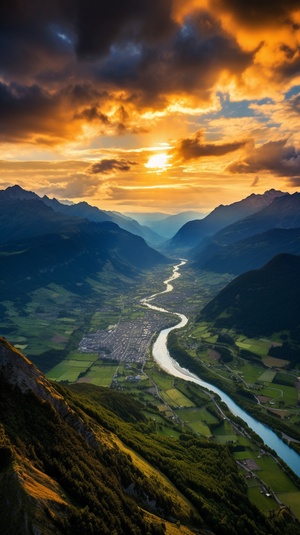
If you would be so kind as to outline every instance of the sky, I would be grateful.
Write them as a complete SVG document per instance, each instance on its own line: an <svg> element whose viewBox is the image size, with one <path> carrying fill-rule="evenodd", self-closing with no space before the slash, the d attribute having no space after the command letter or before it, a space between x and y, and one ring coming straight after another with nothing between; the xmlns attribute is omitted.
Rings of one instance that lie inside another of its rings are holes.
<svg viewBox="0 0 300 535"><path fill-rule="evenodd" d="M254 193L260 194L271 188L292 193L300 188L300 0L75 0L0 0L0 190L15 184L39 194L75 202L85 201L102 209L123 212L159 211L169 213L196 210L206 213L219 204L229 204Z"/></svg>

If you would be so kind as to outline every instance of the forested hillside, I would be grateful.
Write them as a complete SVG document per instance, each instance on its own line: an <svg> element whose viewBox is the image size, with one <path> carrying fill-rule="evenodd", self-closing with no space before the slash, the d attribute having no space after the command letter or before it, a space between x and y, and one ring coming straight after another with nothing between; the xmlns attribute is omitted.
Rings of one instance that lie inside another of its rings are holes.
<svg viewBox="0 0 300 535"><path fill-rule="evenodd" d="M211 301L204 307L198 319L207 319L215 322L216 326L234 328L241 331L249 336L255 336L268 335L279 331L288 330L292 338L299 340L300 310L300 286L299 282L300 262L300 256L281 254L274 258L259 270L252 270L237 277L230 283Z"/></svg>
<svg viewBox="0 0 300 535"><path fill-rule="evenodd" d="M138 403L123 395L88 385L77 385L67 390L52 384L27 360L1 338L0 351L0 404L1 424L0 507L2 535L49 534L134 534L193 533L191 532L240 535L295 534L300 530L286 510L268 520L247 500L245 484L238 474L237 466L227 447L214 444L190 434L183 434L177 442L157 436L150 421L146 420Z"/></svg>

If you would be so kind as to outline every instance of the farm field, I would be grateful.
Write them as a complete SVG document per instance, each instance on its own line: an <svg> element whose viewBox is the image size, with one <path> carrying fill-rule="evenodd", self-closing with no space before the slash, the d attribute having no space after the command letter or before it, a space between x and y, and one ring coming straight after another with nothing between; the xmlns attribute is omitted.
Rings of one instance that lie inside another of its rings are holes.
<svg viewBox="0 0 300 535"><path fill-rule="evenodd" d="M176 389L172 387L172 389L165 390L162 394L162 396L169 404L175 408L186 407L193 407L194 403L189 400L189 399Z"/></svg>
<svg viewBox="0 0 300 535"><path fill-rule="evenodd" d="M101 361L97 361L77 380L78 384L83 382L93 384L99 386L109 387L111 384L118 365L107 365Z"/></svg>
<svg viewBox="0 0 300 535"><path fill-rule="evenodd" d="M94 354L74 353L77 358L71 359L67 358L54 367L46 374L48 379L60 382L84 382L102 386L109 387L112 381L117 368L117 364L111 365L104 361L99 360L98 354ZM79 359L81 355L82 360Z"/></svg>
<svg viewBox="0 0 300 535"><path fill-rule="evenodd" d="M285 434L300 441L299 425L300 419L299 393L300 389L300 369L292 369L288 360L278 359L269 356L268 352L273 345L280 346L280 336L260 339L251 339L226 329L219 331L209 322L190 323L178 333L178 340L180 347L190 355L204 370L204 378L209 376L208 382L212 382L230 395L238 396L242 405L246 401L250 411L252 406L257 406L256 415L260 415L273 429L281 429L279 422L283 422Z"/></svg>
<svg viewBox="0 0 300 535"><path fill-rule="evenodd" d="M85 354L85 358L81 360L77 359L71 359L67 358L61 362L49 371L46 375L48 379L53 380L60 382L61 381L76 382L78 378L79 374L85 372L93 363L98 357L98 355L89 355L89 360Z"/></svg>

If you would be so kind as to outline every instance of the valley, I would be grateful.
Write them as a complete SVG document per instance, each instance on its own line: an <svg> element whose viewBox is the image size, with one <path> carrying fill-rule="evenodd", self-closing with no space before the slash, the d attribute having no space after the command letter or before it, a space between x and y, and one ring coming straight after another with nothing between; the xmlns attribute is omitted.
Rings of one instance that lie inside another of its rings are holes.
<svg viewBox="0 0 300 535"><path fill-rule="evenodd" d="M167 374L157 366L151 355L151 347L158 331L177 322L177 318L172 315L146 309L141 302L144 297L164 290L161 282L170 274L170 267L159 266L139 279L139 283L130 288L130 295L116 290L115 296L102 306L95 291L94 312L92 298L84 315L79 315L76 320L76 338L72 332L68 340L68 327L60 333L64 340L56 338L56 343L65 343L65 358L48 370L47 378L65 385L87 384L105 387L124 392L142 404L152 432L175 441L183 434L194 434L220 444L228 445L248 486L248 497L264 512L268 514L284 504L290 507L300 520L297 505L300 498L299 480L272 456L272 450L264 446L239 418L235 418L213 394L198 386ZM174 284L172 292L159 294L155 298L154 304L176 311L183 311L192 321L177 335L183 356L187 352L197 363L199 375L229 393L239 404L244 405L245 395L241 387L254 393L259 410L266 415L282 414L285 425L284 437L297 443L297 429L299 421L298 391L294 380L285 385L288 377L296 377L298 372L285 372L286 361L268 357L267 352L273 340L252 340L240 335L233 346L231 338L235 334L227 332L220 335L207 321L197 325L194 321L198 310L228 282L228 276L211 277L209 273L196 274L186 266ZM261 363L242 360L238 353L242 349L250 350L262 359ZM267 423L278 431L278 422L270 419ZM77 346L66 352L70 341L77 341ZM180 362L181 356L177 346L174 357ZM171 337L170 353L175 340ZM271 384L277 376L279 382Z"/></svg>
<svg viewBox="0 0 300 535"><path fill-rule="evenodd" d="M218 0L67 1L1 0L0 9L0 535L300 535L300 0L265 2Z"/></svg>
<svg viewBox="0 0 300 535"><path fill-rule="evenodd" d="M102 221L103 213L93 207L77 205L67 207L13 186L2 192L3 240L0 244L1 324L3 338L0 345L2 424L4 450L11 439L13 455L35 465L65 489L64 474L68 474L68 492L77 481L72 498L92 507L94 519L82 508L67 514L66 524L71 528L76 515L82 516L84 529L92 522L98 524L98 507L107 509L105 501L81 493L83 472L68 467L69 446L65 443L57 449L31 414L19 419L18 406L23 404L24 384L40 398L41 385L46 385L45 400L51 390L58 392L84 422L97 430L101 449L108 440L105 433L113 433L115 446L133 459L137 474L128 478L127 467L120 478L127 483L123 495L131 494L132 485L136 489L132 497L137 505L178 527L152 527L170 534L179 532L178 522L183 521L188 534L190 526L208 526L215 533L236 533L234 517L247 510L239 528L241 533L277 533L283 524L288 535L298 529L300 492L299 463L300 440L299 429L299 283L298 230L283 232L279 241L277 232L237 243L233 254L221 227L248 214L247 232L256 227L254 210L277 199L278 191L267 192L262 196L253 196L227 207L220 206L210 215L192 225L195 239L204 233L202 241L195 249L182 248L181 231L158 250L111 220ZM230 266L248 250L248 260L259 242L260 252L265 242L269 244L262 257L266 264L254 270L235 274ZM160 484L160 506L155 498L148 503L148 495L157 496L154 484L149 487L145 478L149 470ZM21 368L29 368L21 378L13 351L20 351L17 360L26 356ZM296 202L296 216L300 198L279 195L280 203ZM21 387L12 411L9 406L15 383ZM46 417L43 406L32 409L40 422ZM254 529L252 521L259 513L263 528ZM226 457L226 478L220 463L219 454ZM182 494L188 502L174 514ZM49 410L57 411L54 392ZM60 443L64 432L59 427L55 435ZM96 476L89 474L91 486L98 485ZM82 450L82 466L91 458ZM238 508L231 497L236 491L239 495ZM32 382L30 362L37 366ZM106 470L105 453L99 470ZM166 493L157 466L169 489ZM208 233L218 230L212 242ZM89 219L81 219L82 208ZM274 220L272 209L268 225Z"/></svg>

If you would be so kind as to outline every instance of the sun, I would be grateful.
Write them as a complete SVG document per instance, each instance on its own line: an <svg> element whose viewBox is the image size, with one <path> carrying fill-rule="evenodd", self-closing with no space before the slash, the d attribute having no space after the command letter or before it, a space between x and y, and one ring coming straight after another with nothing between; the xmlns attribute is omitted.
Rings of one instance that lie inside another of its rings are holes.
<svg viewBox="0 0 300 535"><path fill-rule="evenodd" d="M170 167L170 164L168 164L168 159L171 157L166 153L158 153L151 156L150 157L148 161L145 165L145 167L162 171Z"/></svg>

